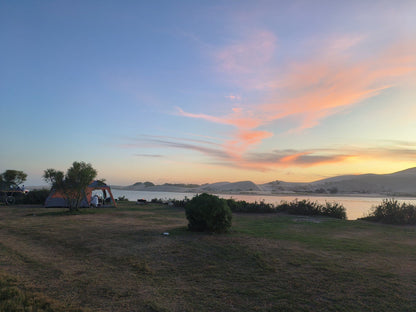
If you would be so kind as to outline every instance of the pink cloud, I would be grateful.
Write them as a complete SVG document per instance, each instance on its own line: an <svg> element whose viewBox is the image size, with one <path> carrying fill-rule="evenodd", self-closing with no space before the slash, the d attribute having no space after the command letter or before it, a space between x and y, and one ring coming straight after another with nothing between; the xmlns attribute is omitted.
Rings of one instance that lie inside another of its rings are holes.
<svg viewBox="0 0 416 312"><path fill-rule="evenodd" d="M197 114L185 112L181 108L177 108L179 115L192 118L201 119L211 122L216 123L230 125L243 129L252 129L257 127L262 124L262 120L249 111L245 111L241 108L236 108L231 110L233 111L229 115L217 117L215 116L204 114Z"/></svg>
<svg viewBox="0 0 416 312"><path fill-rule="evenodd" d="M270 132L264 131L240 130L235 134L233 139L226 141L223 147L226 152L236 160L241 159L241 155L249 149L254 145L259 144L263 140L272 136L273 134Z"/></svg>
<svg viewBox="0 0 416 312"><path fill-rule="evenodd" d="M263 168L262 164L244 160L244 154L264 140L273 136L272 132L258 129L266 126L272 122L288 118L295 120L291 131L299 131L317 126L326 118L339 113L400 83L407 77L416 72L416 45L401 43L376 51L369 57L360 57L359 53L354 54L354 49L366 41L364 36L346 36L328 43L328 49L320 47L321 54L311 55L308 60L290 63L283 68L272 68L272 59L275 49L276 38L268 32L263 32L256 38L250 38L245 42L232 44L220 51L217 57L220 69L230 76L246 76L248 79L235 79L249 93L260 86L269 100L232 109L228 115L222 116L189 113L179 109L180 115L192 118L198 118L211 122L229 125L237 129L230 133L231 138L224 141L223 148L232 158L235 163L241 166ZM276 166L297 165L306 166L348 160L352 155L342 155L327 157L320 157L306 153L289 155L275 163ZM254 86L249 83L253 79L257 80ZM265 167L274 166L266 162ZM275 73L272 78L269 73Z"/></svg>

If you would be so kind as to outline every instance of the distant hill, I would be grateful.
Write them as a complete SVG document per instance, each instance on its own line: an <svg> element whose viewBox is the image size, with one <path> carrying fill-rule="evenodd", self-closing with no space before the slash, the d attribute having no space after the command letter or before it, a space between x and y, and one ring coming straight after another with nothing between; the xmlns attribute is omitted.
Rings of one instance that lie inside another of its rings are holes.
<svg viewBox="0 0 416 312"><path fill-rule="evenodd" d="M260 187L254 183L250 181L241 181L239 182L232 182L234 183L226 182L222 182L210 184L201 187L202 190L211 192L228 193L234 193L232 192L240 193L245 192L243 193L252 192L257 192L262 191Z"/></svg>
<svg viewBox="0 0 416 312"><path fill-rule="evenodd" d="M129 186L111 186L116 189L143 191L176 192L187 192L200 193L204 192L217 193L242 194L260 194L265 195L280 194L378 194L392 196L416 196L416 167L389 174L375 174L347 175L337 176L308 183L296 183L280 181L277 180L272 182L257 185L251 181L227 182L219 182L201 185L193 184L172 184L166 183L162 185L156 185L151 182L138 182Z"/></svg>
<svg viewBox="0 0 416 312"><path fill-rule="evenodd" d="M309 184L315 188L322 188L326 189L337 188L340 193L373 193L391 195L416 195L416 168L411 168L405 170L389 174L374 174L352 175L341 176L325 179Z"/></svg>

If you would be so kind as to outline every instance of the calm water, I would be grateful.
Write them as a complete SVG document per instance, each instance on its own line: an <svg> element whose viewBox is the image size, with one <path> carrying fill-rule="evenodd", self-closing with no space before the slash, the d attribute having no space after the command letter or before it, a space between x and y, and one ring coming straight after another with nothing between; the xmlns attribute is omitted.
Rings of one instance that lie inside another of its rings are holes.
<svg viewBox="0 0 416 312"><path fill-rule="evenodd" d="M324 204L326 201L331 202L337 202L343 204L346 209L348 219L353 220L367 215L373 206L380 204L385 197L367 197L345 196L295 196L277 195L273 196L257 195L239 195L217 194L220 197L227 199L232 198L236 200L244 200L248 202L262 201L273 204L280 204L281 201L291 201L296 199L300 200L305 199L309 199ZM145 199L149 201L154 198L161 199L175 199L180 200L186 198L192 198L196 193L160 192L151 192L137 191L119 190L113 189L112 191L114 198L118 198L120 196L125 196L128 200L135 201L138 199ZM416 204L416 198L395 198L400 202L406 202Z"/></svg>

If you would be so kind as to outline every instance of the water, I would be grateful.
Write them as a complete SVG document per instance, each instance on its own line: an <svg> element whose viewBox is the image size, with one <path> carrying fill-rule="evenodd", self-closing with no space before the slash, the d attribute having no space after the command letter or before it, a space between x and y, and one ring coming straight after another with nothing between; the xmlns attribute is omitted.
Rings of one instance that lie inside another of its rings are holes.
<svg viewBox="0 0 416 312"><path fill-rule="evenodd" d="M338 196L312 196L298 195L294 196L282 195L245 195L215 194L226 199L232 198L236 200L243 200L249 202L262 201L275 205L280 204L281 201L292 201L296 199L300 200L307 199L323 204L327 201L330 202L336 202L342 204L346 209L347 216L348 220L354 220L368 215L372 207L380 204L385 197L378 197ZM114 198L118 198L120 196L124 196L131 201L135 201L138 199L145 199L149 201L154 198L167 200L172 199L182 200L186 197L191 199L196 193L163 192L151 192L139 191L119 190L113 189L112 191ZM416 205L416 198L394 198L401 202L411 203Z"/></svg>

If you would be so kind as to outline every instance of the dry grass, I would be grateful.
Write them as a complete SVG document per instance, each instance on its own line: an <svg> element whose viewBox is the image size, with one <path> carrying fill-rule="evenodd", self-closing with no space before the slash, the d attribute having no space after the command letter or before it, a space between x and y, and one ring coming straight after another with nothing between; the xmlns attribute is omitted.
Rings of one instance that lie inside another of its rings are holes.
<svg viewBox="0 0 416 312"><path fill-rule="evenodd" d="M50 304L52 311L78 310L103 311L364 311L412 311L416 305L416 271L415 228L373 225L360 221L344 221L321 218L319 224L293 216L262 214L252 215L234 214L234 222L231 233L223 235L186 232L186 221L183 210L157 205L136 206L128 203L117 209L88 210L80 215L66 215L59 209L47 209L32 207L0 208L0 271L13 279L11 286L40 297ZM171 236L162 236L162 232L170 232Z"/></svg>

